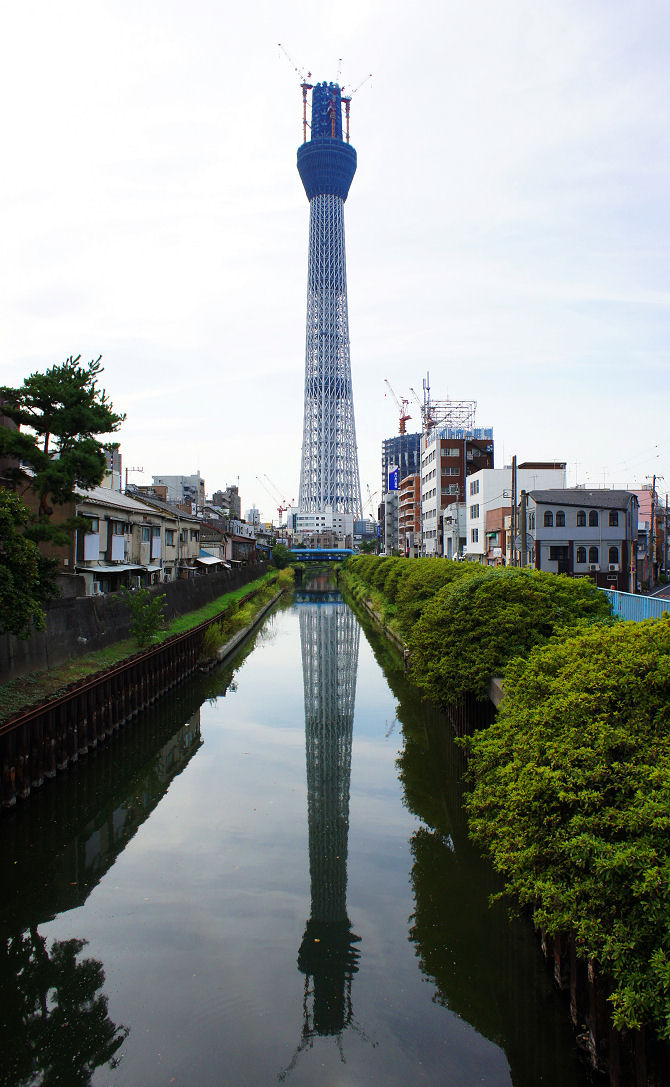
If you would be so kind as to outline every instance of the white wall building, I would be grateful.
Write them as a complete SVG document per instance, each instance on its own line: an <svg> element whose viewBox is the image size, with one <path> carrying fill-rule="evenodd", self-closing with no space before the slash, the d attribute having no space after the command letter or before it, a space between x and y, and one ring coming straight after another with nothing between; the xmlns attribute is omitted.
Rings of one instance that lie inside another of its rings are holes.
<svg viewBox="0 0 670 1087"><path fill-rule="evenodd" d="M466 540L464 556L471 560L482 562L486 561L487 549L487 512L511 508L513 487L511 465L500 469L483 469L470 475L466 480L465 525ZM517 504L522 490L529 491L536 489L564 488L566 484L566 466L561 462L553 466L539 462L529 462L528 465L522 464L517 467Z"/></svg>

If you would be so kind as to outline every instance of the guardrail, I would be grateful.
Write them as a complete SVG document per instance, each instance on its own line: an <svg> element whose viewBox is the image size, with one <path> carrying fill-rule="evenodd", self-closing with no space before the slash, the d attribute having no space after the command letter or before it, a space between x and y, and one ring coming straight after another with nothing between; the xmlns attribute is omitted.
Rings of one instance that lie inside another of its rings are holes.
<svg viewBox="0 0 670 1087"><path fill-rule="evenodd" d="M670 611L670 599L668 598L646 596L628 593L616 590L601 589L610 596L614 615L625 620L638 621L659 618L664 614Z"/></svg>

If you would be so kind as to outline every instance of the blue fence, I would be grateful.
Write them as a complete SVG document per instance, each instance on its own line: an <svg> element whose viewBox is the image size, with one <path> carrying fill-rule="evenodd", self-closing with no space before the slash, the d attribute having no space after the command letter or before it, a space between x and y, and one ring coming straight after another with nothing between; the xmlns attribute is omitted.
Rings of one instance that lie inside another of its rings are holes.
<svg viewBox="0 0 670 1087"><path fill-rule="evenodd" d="M643 596L614 590L602 589L610 596L614 615L626 620L641 621L648 619L660 618L663 614L670 611L670 598Z"/></svg>

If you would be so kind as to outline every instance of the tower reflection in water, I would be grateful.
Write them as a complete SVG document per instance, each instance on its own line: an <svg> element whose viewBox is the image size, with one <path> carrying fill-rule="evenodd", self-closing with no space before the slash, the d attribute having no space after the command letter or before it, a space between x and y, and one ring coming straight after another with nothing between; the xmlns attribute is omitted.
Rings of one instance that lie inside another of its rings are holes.
<svg viewBox="0 0 670 1087"><path fill-rule="evenodd" d="M294 1066L301 1052L319 1036L334 1037L343 1060L342 1035L347 1028L363 1033L354 1020L351 991L353 977L358 968L360 938L353 933L346 906L350 779L353 725L360 628L354 616L336 591L325 587L302 590L296 596L299 613L304 689L311 909L298 954L298 968L305 975L302 1037L288 1067L278 1077L282 1081Z"/></svg>

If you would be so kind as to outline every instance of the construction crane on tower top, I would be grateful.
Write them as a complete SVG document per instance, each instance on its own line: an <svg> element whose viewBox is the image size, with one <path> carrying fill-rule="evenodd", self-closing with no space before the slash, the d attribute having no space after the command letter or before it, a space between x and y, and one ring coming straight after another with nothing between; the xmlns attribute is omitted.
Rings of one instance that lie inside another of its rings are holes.
<svg viewBox="0 0 670 1087"><path fill-rule="evenodd" d="M385 382L397 406L399 413L399 434L405 434L406 430L406 423L411 417L407 410L409 402L407 398L398 398L387 378Z"/></svg>

